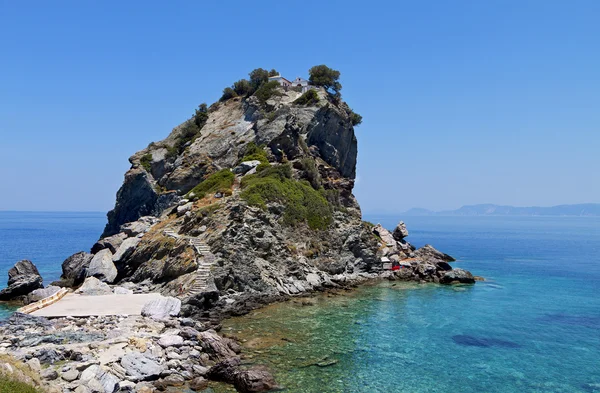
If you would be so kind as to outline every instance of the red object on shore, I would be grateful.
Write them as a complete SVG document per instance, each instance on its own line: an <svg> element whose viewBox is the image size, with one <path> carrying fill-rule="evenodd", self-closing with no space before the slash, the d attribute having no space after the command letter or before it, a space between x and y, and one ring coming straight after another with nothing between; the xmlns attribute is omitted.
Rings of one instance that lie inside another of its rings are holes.
<svg viewBox="0 0 600 393"><path fill-rule="evenodd" d="M392 271L398 270L401 268L399 267L401 266L397 265L392 267Z"/></svg>

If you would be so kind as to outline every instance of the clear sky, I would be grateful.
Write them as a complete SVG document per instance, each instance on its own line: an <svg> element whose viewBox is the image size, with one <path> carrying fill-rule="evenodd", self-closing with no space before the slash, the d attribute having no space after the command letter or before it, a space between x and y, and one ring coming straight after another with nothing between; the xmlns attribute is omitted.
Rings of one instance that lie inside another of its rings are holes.
<svg viewBox="0 0 600 393"><path fill-rule="evenodd" d="M0 1L0 210L107 210L112 207L131 154L166 135L190 115L199 103L216 101L224 88L256 67L275 68L287 77L306 76L310 66L323 63L342 71L343 97L365 119L357 131L359 142L357 196L365 212L399 212L414 207L449 209L472 203L546 205L600 201L600 0L349 1L130 1Z"/></svg>

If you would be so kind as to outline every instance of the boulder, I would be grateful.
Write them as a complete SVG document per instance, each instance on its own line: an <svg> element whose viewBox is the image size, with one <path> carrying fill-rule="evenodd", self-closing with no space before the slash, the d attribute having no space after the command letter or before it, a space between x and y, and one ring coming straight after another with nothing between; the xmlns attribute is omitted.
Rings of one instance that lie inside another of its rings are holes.
<svg viewBox="0 0 600 393"><path fill-rule="evenodd" d="M28 294L27 301L29 303L33 303L53 295L58 292L61 288L57 286L52 286L52 285L45 288L43 288L37 289Z"/></svg>
<svg viewBox="0 0 600 393"><path fill-rule="evenodd" d="M235 377L238 371L240 364L240 359L236 357L232 357L223 360L211 367L206 375L212 380L225 382L232 383L235 381Z"/></svg>
<svg viewBox="0 0 600 393"><path fill-rule="evenodd" d="M0 292L0 300L10 300L18 298L22 298L32 291L43 287L42 282L43 280L34 264L28 260L21 260L14 265L8 272L8 280L7 287Z"/></svg>
<svg viewBox="0 0 600 393"><path fill-rule="evenodd" d="M451 262L456 260L449 255L441 252L436 249L428 244L415 251L415 257L419 258L425 261L430 263L445 262Z"/></svg>
<svg viewBox="0 0 600 393"><path fill-rule="evenodd" d="M380 237L384 244L388 247L395 247L396 245L396 241L390 232L382 226L380 225L382 224L377 224L373 229L373 233Z"/></svg>
<svg viewBox="0 0 600 393"><path fill-rule="evenodd" d="M73 368L70 369L66 371L61 374L62 379L68 382L71 382L75 380L79 377L79 372L77 369Z"/></svg>
<svg viewBox="0 0 600 393"><path fill-rule="evenodd" d="M136 221L127 223L122 225L120 230L130 237L134 237L140 234L146 233L150 228L153 225L159 220L155 217L149 216L145 216L140 218Z"/></svg>
<svg viewBox="0 0 600 393"><path fill-rule="evenodd" d="M72 287L80 285L86 277L86 272L93 257L93 255L82 251L72 255L63 261L62 266L62 274L59 281L52 283L54 285L66 287Z"/></svg>
<svg viewBox="0 0 600 393"><path fill-rule="evenodd" d="M112 289L105 283L101 282L101 281L94 277L87 277L82 286L75 292L82 295L93 296L113 294Z"/></svg>
<svg viewBox="0 0 600 393"><path fill-rule="evenodd" d="M461 269L456 268L450 271L445 272L441 278L439 283L448 284L459 283L470 284L474 283L475 279L473 275L468 271Z"/></svg>
<svg viewBox="0 0 600 393"><path fill-rule="evenodd" d="M177 347L182 346L184 342L183 337L182 337L178 335L165 335L161 336L158 342L159 345L164 348L173 347Z"/></svg>
<svg viewBox="0 0 600 393"><path fill-rule="evenodd" d="M208 353L211 359L222 360L237 356L236 353L233 349L237 349L236 345L232 345L236 343L231 339L219 336L214 330L206 330L208 331L201 332L198 337L204 352Z"/></svg>
<svg viewBox="0 0 600 393"><path fill-rule="evenodd" d="M252 369L239 371L235 376L234 381L234 386L239 392L246 393L263 392L272 390L278 387L272 374L264 367L253 367Z"/></svg>
<svg viewBox="0 0 600 393"><path fill-rule="evenodd" d="M127 234L122 232L117 234L107 237L101 239L92 246L91 253L95 254L104 249L108 249L114 254L116 253L119 247L122 243L127 237Z"/></svg>
<svg viewBox="0 0 600 393"><path fill-rule="evenodd" d="M409 235L408 231L404 222L400 221L394 230L392 235L395 240L400 241Z"/></svg>
<svg viewBox="0 0 600 393"><path fill-rule="evenodd" d="M121 295L128 295L133 294L133 290L132 290L122 287L118 286L120 287L115 287L113 290L114 294Z"/></svg>
<svg viewBox="0 0 600 393"><path fill-rule="evenodd" d="M116 279L117 275L117 270L113 262L112 257L112 253L109 249L105 249L98 252L93 258L90 263L86 273L87 277L95 277L102 281L106 282L111 283Z"/></svg>
<svg viewBox="0 0 600 393"><path fill-rule="evenodd" d="M252 161L247 161L241 162L238 166L233 169L233 172L237 174L245 174L254 168L255 168L262 163L261 162L257 160L250 160Z"/></svg>
<svg viewBox="0 0 600 393"><path fill-rule="evenodd" d="M126 371L129 376L133 377L137 380L150 380L157 379L163 371L163 367L155 360L139 352L130 352L122 357L120 364Z"/></svg>
<svg viewBox="0 0 600 393"><path fill-rule="evenodd" d="M187 212L193 209L193 202L189 202L185 204L177 207L176 211L178 216L181 216Z"/></svg>
<svg viewBox="0 0 600 393"><path fill-rule="evenodd" d="M116 253L112 257L112 261L116 263L121 262L130 256L133 252L138 244L142 239L135 237L131 237L133 238L128 238L122 242Z"/></svg>
<svg viewBox="0 0 600 393"><path fill-rule="evenodd" d="M161 297L161 298L153 300L149 302L144 305L141 311L142 316L149 317L156 320L162 320L167 319L171 317L175 317L179 315L181 308L181 302L179 299L172 297Z"/></svg>

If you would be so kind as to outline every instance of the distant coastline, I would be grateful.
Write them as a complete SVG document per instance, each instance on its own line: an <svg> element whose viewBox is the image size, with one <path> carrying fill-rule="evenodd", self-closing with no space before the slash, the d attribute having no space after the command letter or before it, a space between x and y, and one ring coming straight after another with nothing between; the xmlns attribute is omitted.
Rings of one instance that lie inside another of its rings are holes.
<svg viewBox="0 0 600 393"><path fill-rule="evenodd" d="M397 215L405 217L406 216L550 216L557 217L561 216L570 217L600 217L600 203L587 203L585 204L569 204L546 207L519 207L503 205L488 204L466 205L454 210L436 211L420 208L414 208Z"/></svg>

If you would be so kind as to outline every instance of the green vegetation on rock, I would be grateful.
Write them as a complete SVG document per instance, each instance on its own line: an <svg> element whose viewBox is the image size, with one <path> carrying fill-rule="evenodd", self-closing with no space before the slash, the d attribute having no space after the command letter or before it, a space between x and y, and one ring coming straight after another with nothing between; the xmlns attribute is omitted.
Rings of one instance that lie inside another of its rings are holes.
<svg viewBox="0 0 600 393"><path fill-rule="evenodd" d="M261 164L267 164L269 163L266 151L265 151L263 146L256 145L256 142L250 142L246 147L244 154L244 156L240 159L239 163L246 161L251 161L256 160L261 162Z"/></svg>
<svg viewBox="0 0 600 393"><path fill-rule="evenodd" d="M226 195L231 195L231 188L234 182L235 175L228 169L224 169L212 174L192 189L187 195L189 198L192 193L194 194L193 199L202 199L208 194L220 192Z"/></svg>
<svg viewBox="0 0 600 393"><path fill-rule="evenodd" d="M314 105L318 104L319 100L319 99L318 95L316 91L312 89L310 89L303 94L297 99L293 102L296 104L301 105Z"/></svg>
<svg viewBox="0 0 600 393"><path fill-rule="evenodd" d="M140 163L144 169L148 172L151 172L152 154L148 153L146 154L140 158Z"/></svg>
<svg viewBox="0 0 600 393"><path fill-rule="evenodd" d="M13 380L4 375L0 375L0 393L41 393L41 391L25 383Z"/></svg>
<svg viewBox="0 0 600 393"><path fill-rule="evenodd" d="M167 147L167 158L173 159L183 152L189 143L194 141L199 135L201 130L207 122L209 116L207 104L202 102L195 111L193 118L185 123L182 127L181 131L176 140L175 145Z"/></svg>
<svg viewBox="0 0 600 393"><path fill-rule="evenodd" d="M261 85L260 87L254 94L259 100L263 105L269 99L275 95L280 94L279 90L280 86L279 82L275 81L271 81Z"/></svg>
<svg viewBox="0 0 600 393"><path fill-rule="evenodd" d="M251 205L266 209L268 203L279 203L284 206L283 223L287 225L296 225L300 223L306 223L311 229L326 229L332 220L332 212L329 203L321 193L317 191L307 182L292 179L292 170L289 164L268 167L253 175L246 176L242 181L242 190L241 197Z"/></svg>

